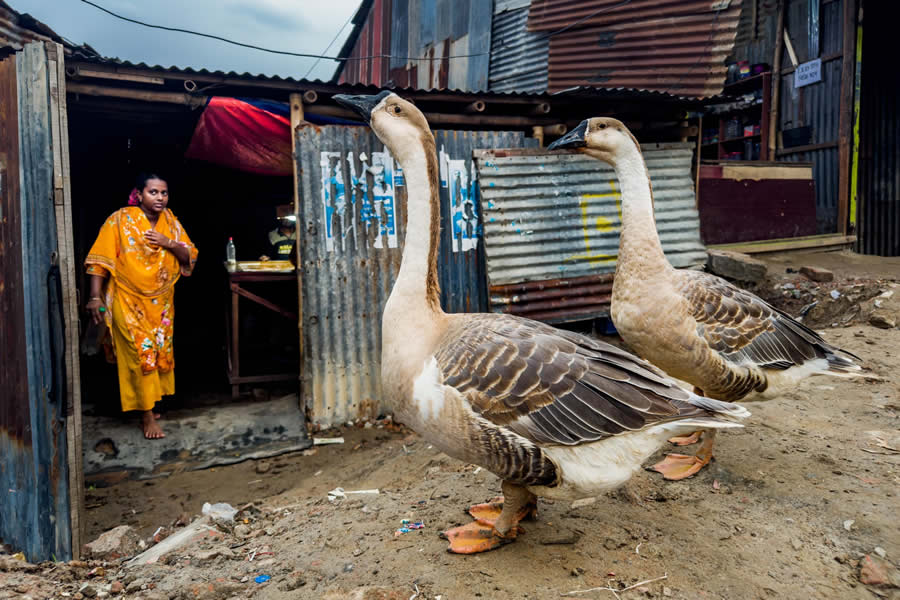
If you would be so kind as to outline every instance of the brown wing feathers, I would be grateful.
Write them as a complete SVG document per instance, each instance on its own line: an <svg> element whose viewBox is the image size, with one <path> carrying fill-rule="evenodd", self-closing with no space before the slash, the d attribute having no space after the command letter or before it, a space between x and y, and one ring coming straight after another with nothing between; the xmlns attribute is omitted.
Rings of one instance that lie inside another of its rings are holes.
<svg viewBox="0 0 900 600"><path fill-rule="evenodd" d="M827 359L831 369L840 370L859 368L846 356L856 357L830 345L812 330L750 293L740 289L713 275L694 271L682 271L682 292L688 300L691 313L698 324L698 332L714 350L729 362L744 366L754 365L766 369L785 369L819 358Z"/></svg>
<svg viewBox="0 0 900 600"><path fill-rule="evenodd" d="M449 328L436 358L445 376L445 382L465 395L475 411L488 421L507 428L534 442L572 445L596 440L677 416L704 412L680 401L688 397L688 393L670 383L654 368L619 349L577 334L557 330L535 322L506 315L468 315Z"/></svg>

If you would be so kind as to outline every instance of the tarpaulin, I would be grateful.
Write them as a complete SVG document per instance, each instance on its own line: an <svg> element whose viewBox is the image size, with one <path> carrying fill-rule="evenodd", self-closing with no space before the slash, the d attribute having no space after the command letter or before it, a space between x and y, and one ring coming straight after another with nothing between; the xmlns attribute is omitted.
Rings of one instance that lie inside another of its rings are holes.
<svg viewBox="0 0 900 600"><path fill-rule="evenodd" d="M224 97L211 97L199 119L186 154L187 158L201 160L244 171L265 175L288 176L293 174L292 152L290 130L290 109L287 103L256 99ZM363 125L356 122L315 115L306 115L306 121L319 124L334 124Z"/></svg>

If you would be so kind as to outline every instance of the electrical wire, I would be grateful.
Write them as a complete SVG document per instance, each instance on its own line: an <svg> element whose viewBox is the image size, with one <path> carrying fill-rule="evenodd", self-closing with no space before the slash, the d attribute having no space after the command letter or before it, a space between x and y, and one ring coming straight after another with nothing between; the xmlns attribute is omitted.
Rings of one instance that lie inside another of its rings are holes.
<svg viewBox="0 0 900 600"><path fill-rule="evenodd" d="M352 12L349 17L335 35L323 52L323 54L328 52L328 51L346 27L351 21L354 16ZM307 79L319 62L320 62L321 58L317 58L310 68L304 76L303 79Z"/></svg>
<svg viewBox="0 0 900 600"><path fill-rule="evenodd" d="M397 56L389 54L377 54L358 57L343 57L278 50L241 42L220 36L181 28L158 25L127 17L117 13L89 0L78 0L115 18L131 23L150 28L199 36L246 48L274 54L292 56L302 58L314 58L318 60L329 60L341 62L374 59L393 59L409 61L442 61L446 59L471 58L490 55L491 51L446 56L422 57ZM543 35L536 39L540 40L547 39L563 33L576 27L602 13L614 10L628 4L633 0L623 0L617 4L599 9L588 15L562 28ZM327 51L350 21L350 18L344 25L326 49Z"/></svg>
<svg viewBox="0 0 900 600"><path fill-rule="evenodd" d="M358 57L341 57L277 50L240 42L216 35L199 32L182 28L172 27L153 24L120 15L89 0L80 0L80 1L114 17L131 23L155 29L174 32L189 34L216 40L241 47L257 50L269 53L304 58L311 58L340 61L366 60L376 58L392 58L406 60L420 60L439 61L447 59L477 57L490 54L490 52L485 52L465 54L442 57L417 57L395 56L388 54L381 54Z"/></svg>

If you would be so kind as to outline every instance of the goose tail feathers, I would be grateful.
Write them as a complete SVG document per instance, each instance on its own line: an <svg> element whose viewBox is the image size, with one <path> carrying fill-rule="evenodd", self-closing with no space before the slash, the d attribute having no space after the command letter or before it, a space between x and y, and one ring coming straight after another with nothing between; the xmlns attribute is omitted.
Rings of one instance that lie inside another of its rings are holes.
<svg viewBox="0 0 900 600"><path fill-rule="evenodd" d="M717 400L710 398L701 396L691 393L686 402L693 406L713 413L711 417L724 419L730 421L736 421L745 419L751 415L750 411L743 406L739 404Z"/></svg>

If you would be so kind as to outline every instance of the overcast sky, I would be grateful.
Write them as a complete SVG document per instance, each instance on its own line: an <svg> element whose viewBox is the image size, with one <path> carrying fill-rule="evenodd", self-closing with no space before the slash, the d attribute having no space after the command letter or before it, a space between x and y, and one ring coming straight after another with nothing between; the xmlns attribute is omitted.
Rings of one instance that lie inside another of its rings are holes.
<svg viewBox="0 0 900 600"><path fill-rule="evenodd" d="M302 78L314 63L314 59L290 57L252 50L188 34L161 31L122 21L78 0L6 0L17 12L30 14L73 43L87 43L104 56L156 65L200 68ZM356 11L361 0L92 0L97 4L124 16L154 24L193 30L277 50L321 54L338 31ZM321 60L308 78L328 80L334 72L337 62ZM327 54L335 56L352 28L348 23Z"/></svg>

